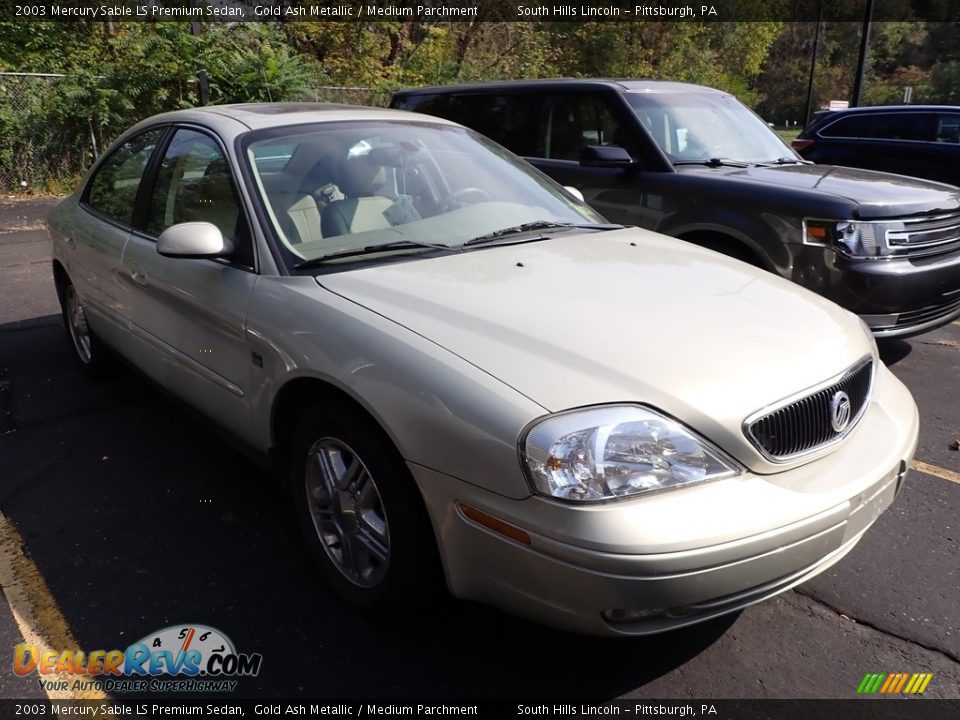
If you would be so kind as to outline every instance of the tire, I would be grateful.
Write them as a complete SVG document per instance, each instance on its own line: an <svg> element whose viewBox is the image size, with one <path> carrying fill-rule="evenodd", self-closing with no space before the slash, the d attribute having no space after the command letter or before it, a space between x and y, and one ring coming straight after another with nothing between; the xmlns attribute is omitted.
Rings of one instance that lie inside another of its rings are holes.
<svg viewBox="0 0 960 720"><path fill-rule="evenodd" d="M113 369L112 360L108 349L96 336L88 324L82 303L76 290L70 281L66 280L61 293L61 308L68 342L74 358L85 375L95 379L101 379L109 375Z"/></svg>
<svg viewBox="0 0 960 720"><path fill-rule="evenodd" d="M352 608L371 615L394 616L432 605L441 596L440 568L435 538L419 491L400 455L381 429L361 412L343 404L333 403L307 410L294 431L290 457L291 487L298 521L313 558L333 590Z"/></svg>

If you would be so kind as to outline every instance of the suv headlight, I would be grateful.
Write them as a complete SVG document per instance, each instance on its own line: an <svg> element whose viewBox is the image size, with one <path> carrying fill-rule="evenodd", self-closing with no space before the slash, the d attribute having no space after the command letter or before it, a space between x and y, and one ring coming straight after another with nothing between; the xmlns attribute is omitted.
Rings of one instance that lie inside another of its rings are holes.
<svg viewBox="0 0 960 720"><path fill-rule="evenodd" d="M840 221L805 218L803 222L803 240L805 244L832 248L851 258L882 258L915 254L928 251L927 249L952 242L956 239L956 230L952 227L917 230L902 220L866 221L844 220Z"/></svg>
<svg viewBox="0 0 960 720"><path fill-rule="evenodd" d="M737 463L671 419L644 407L629 405L620 405L584 409L551 416L533 425L521 439L521 456L532 484L538 493L564 500L586 502L632 496L734 476L742 472Z"/></svg>
<svg viewBox="0 0 960 720"><path fill-rule="evenodd" d="M886 238L887 224L850 221L833 221L806 219L804 223L804 243L809 244L831 247L850 257L880 257L889 253Z"/></svg>

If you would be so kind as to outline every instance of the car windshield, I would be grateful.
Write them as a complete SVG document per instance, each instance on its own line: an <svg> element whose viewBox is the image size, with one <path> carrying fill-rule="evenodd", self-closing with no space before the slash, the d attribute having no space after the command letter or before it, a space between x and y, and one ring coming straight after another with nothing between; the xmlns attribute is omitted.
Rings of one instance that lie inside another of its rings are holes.
<svg viewBox="0 0 960 720"><path fill-rule="evenodd" d="M721 164L718 159L737 163L757 164L802 161L757 115L732 96L718 93L659 93L629 92L624 94L635 114L664 153L676 164L691 163Z"/></svg>
<svg viewBox="0 0 960 720"><path fill-rule="evenodd" d="M505 235L556 226L559 232L564 226L598 224L604 221L593 210L504 149L464 128L415 122L360 121L321 123L253 132L244 137L242 148L255 185L288 267L296 270L321 267L337 269L348 263L365 262L428 252L460 251L481 245L467 241L488 237L502 239Z"/></svg>

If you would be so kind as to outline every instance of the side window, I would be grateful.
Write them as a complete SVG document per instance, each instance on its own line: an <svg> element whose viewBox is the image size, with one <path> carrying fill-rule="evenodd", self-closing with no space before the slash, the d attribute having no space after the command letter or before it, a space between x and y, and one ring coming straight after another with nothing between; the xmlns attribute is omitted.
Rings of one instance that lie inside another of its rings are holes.
<svg viewBox="0 0 960 720"><path fill-rule="evenodd" d="M444 116L468 127L504 146L515 154L530 156L535 154L536 123L538 98L534 95L502 94L466 94L451 96Z"/></svg>
<svg viewBox="0 0 960 720"><path fill-rule="evenodd" d="M174 135L159 167L150 205L146 231L155 236L177 223L203 221L216 225L224 236L232 241L235 247L234 261L247 266L253 266L251 239L244 213L240 209L239 197L225 157L214 139L206 134L188 129L178 129Z"/></svg>
<svg viewBox="0 0 960 720"><path fill-rule="evenodd" d="M447 95L414 95L394 101L390 106L396 109L411 111L442 117L446 117Z"/></svg>
<svg viewBox="0 0 960 720"><path fill-rule="evenodd" d="M855 138L863 136L869 123L865 116L852 116L841 118L823 128L819 134L824 137L851 138Z"/></svg>
<svg viewBox="0 0 960 720"><path fill-rule="evenodd" d="M960 144L960 114L940 114L937 118L937 125L935 138L937 142L943 143Z"/></svg>
<svg viewBox="0 0 960 720"><path fill-rule="evenodd" d="M91 179L86 201L91 207L126 225L131 225L136 197L145 168L164 131L162 128L143 133L124 143L105 159Z"/></svg>
<svg viewBox="0 0 960 720"><path fill-rule="evenodd" d="M635 156L637 147L603 98L590 95L559 95L548 98L544 109L539 152L540 157L567 160L578 160L585 145L619 145Z"/></svg>
<svg viewBox="0 0 960 720"><path fill-rule="evenodd" d="M888 113L882 114L853 116L841 119L821 131L821 135L828 137L840 137L919 141L929 141L934 139L930 117L919 113Z"/></svg>

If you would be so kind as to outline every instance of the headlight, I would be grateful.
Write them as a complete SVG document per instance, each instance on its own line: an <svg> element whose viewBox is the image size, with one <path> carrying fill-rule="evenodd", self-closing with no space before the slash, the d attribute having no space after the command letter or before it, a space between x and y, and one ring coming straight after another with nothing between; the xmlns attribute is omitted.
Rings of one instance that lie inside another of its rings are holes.
<svg viewBox="0 0 960 720"><path fill-rule="evenodd" d="M852 221L829 221L806 219L804 223L804 242L808 244L820 245L834 248L851 257L880 257L889 253L886 241L887 223L871 223Z"/></svg>
<svg viewBox="0 0 960 720"><path fill-rule="evenodd" d="M741 471L734 461L696 437L677 422L646 408L625 405L585 409L548 417L533 426L521 440L522 458L535 489L541 494L571 501L600 501L680 487L737 475Z"/></svg>
<svg viewBox="0 0 960 720"><path fill-rule="evenodd" d="M956 230L952 227L925 229L911 225L901 220L874 221L870 222L849 220L837 221L806 218L803 222L803 243L832 248L849 257L860 258L882 258L922 253L941 245L956 241Z"/></svg>

